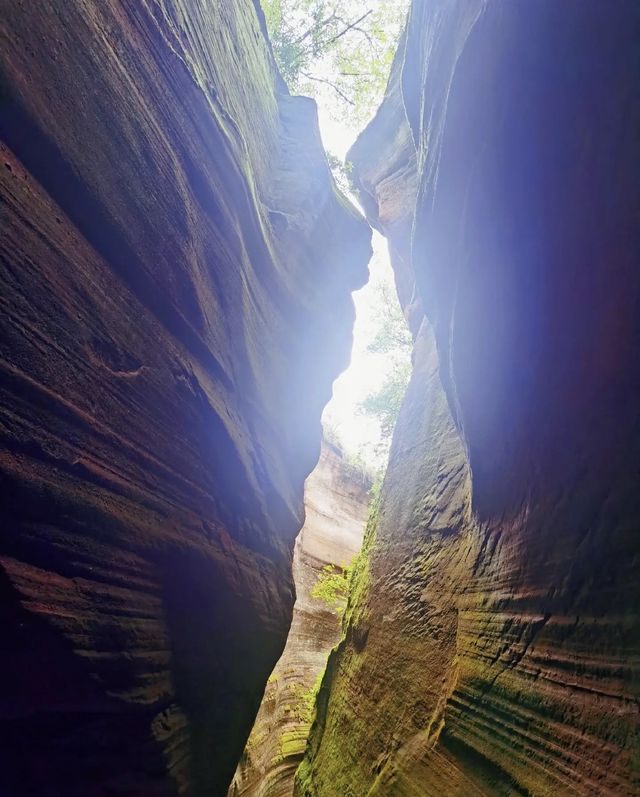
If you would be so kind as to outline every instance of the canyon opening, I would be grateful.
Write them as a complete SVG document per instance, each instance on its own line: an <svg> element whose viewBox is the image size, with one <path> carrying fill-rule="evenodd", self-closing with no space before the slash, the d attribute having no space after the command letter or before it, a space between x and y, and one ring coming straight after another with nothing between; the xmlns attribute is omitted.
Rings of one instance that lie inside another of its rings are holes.
<svg viewBox="0 0 640 797"><path fill-rule="evenodd" d="M1 390L0 797L618 797L640 794L640 137L640 15L636 0L371 0L365 4L324 0L50 0L37 3L5 0L1 18L0 168Z"/></svg>

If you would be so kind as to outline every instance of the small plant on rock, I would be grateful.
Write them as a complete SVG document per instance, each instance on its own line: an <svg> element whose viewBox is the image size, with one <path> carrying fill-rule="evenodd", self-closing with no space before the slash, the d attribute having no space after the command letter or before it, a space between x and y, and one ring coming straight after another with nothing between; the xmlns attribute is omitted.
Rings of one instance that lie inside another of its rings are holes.
<svg viewBox="0 0 640 797"><path fill-rule="evenodd" d="M326 564L321 570L316 582L313 586L310 593L312 597L321 601L333 612L340 617L345 610L348 593L350 571L350 567L342 567L332 564Z"/></svg>

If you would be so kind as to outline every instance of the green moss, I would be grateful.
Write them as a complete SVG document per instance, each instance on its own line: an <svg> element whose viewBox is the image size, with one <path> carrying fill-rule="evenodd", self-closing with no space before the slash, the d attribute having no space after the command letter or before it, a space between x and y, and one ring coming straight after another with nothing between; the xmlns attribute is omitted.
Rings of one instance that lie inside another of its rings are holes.
<svg viewBox="0 0 640 797"><path fill-rule="evenodd" d="M334 740L330 731L325 734L330 696L340 702L340 685L350 681L348 672L353 665L351 657L344 655L349 646L347 641L362 622L365 616L370 584L371 556L375 543L380 506L379 490L373 496L362 549L350 568L347 606L343 618L344 639L331 651L326 670L318 679L314 687L317 694L313 696L315 713L305 756L298 768L295 781L295 797L320 797L314 783L314 766L311 762L316 761L316 754L322 745L322 768L338 778L340 771L352 770L345 750L341 747L338 739ZM347 793L341 791L342 784L335 780L336 793ZM338 660L341 664L340 678L338 681ZM363 785L363 796L368 791Z"/></svg>
<svg viewBox="0 0 640 797"><path fill-rule="evenodd" d="M279 750L281 759L300 754L304 752L307 739L308 727L303 727L298 729L284 732L279 739Z"/></svg>
<svg viewBox="0 0 640 797"><path fill-rule="evenodd" d="M364 605L367 597L370 578L370 561L375 542L380 506L380 487L376 484L372 489L372 498L362 548L353 561L350 569L348 591L348 600L343 619L343 628L345 632L348 627L353 625L360 616L364 609Z"/></svg>

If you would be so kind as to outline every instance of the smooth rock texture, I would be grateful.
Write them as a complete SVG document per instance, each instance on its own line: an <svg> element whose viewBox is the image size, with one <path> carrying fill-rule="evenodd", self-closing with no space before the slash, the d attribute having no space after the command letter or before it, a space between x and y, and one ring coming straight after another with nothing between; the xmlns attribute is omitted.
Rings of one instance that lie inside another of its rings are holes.
<svg viewBox="0 0 640 797"><path fill-rule="evenodd" d="M229 792L229 797L289 797L293 795L295 771L304 753L312 715L314 688L326 665L328 654L341 637L341 617L311 592L326 565L349 566L361 547L369 504L369 478L347 462L341 451L330 443L324 442L318 464L305 483L305 523L297 539L294 552L293 573L297 595L291 628L284 651L269 679L258 715Z"/></svg>
<svg viewBox="0 0 640 797"><path fill-rule="evenodd" d="M296 794L306 797L492 797L496 795L632 797L640 792L640 560L638 542L640 515L640 228L640 81L638 7L632 2L415 1L385 102L350 154L370 222L388 234L399 287L415 280L417 301L408 289L399 293L416 334L413 375L396 429L378 515L364 539L369 556L349 608L346 640L330 658L308 752L298 772Z"/></svg>
<svg viewBox="0 0 640 797"><path fill-rule="evenodd" d="M330 395L332 381L347 361L353 310L350 292L365 282L371 230L334 188L319 137L314 102L289 96L271 58L259 5L246 1L175 0L7 1L0 16L2 161L0 165L1 375L0 446L1 512L0 793L9 797L94 797L225 794L258 708L266 680L283 648L293 608L292 548L303 519L303 485L319 454L321 410Z"/></svg>

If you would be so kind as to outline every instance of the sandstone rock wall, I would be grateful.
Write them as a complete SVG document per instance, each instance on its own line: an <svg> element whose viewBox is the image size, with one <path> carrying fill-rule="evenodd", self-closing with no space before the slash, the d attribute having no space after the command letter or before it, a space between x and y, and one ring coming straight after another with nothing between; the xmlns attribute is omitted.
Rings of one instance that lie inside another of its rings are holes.
<svg viewBox="0 0 640 797"><path fill-rule="evenodd" d="M0 791L4 796L225 795L258 708L264 684L285 643L293 602L291 560L294 538L302 523L303 482L319 455L320 414L334 378L346 362L353 314L350 292L365 281L370 232L358 215L335 192L320 142L314 102L289 96L272 62L258 3L163 0L23 3L7 0L0 15L1 237L0 459L2 538L0 545Z"/></svg>
<svg viewBox="0 0 640 797"><path fill-rule="evenodd" d="M377 521L364 540L370 558L350 607L346 639L329 662L308 753L299 770L296 793L305 797L492 797L499 795L631 797L640 791L640 618L640 562L638 558L640 401L639 321L640 101L637 5L629 2L414 2L406 35L383 107L354 149L355 172L371 222L388 234L396 269L402 252L403 285L415 278L414 331L425 308L414 350L414 371L395 434ZM392 142L406 142L408 131L414 147L403 158Z"/></svg>
<svg viewBox="0 0 640 797"><path fill-rule="evenodd" d="M297 595L291 628L284 651L269 679L258 715L229 793L229 797L292 797L295 771L304 753L313 710L313 698L318 679L323 673L331 649L341 637L341 618L327 603L310 594L325 565L348 566L360 548L368 511L369 498L367 477L349 465L341 452L329 443L323 443L319 463L305 483L305 500L306 520L295 545L293 571Z"/></svg>

